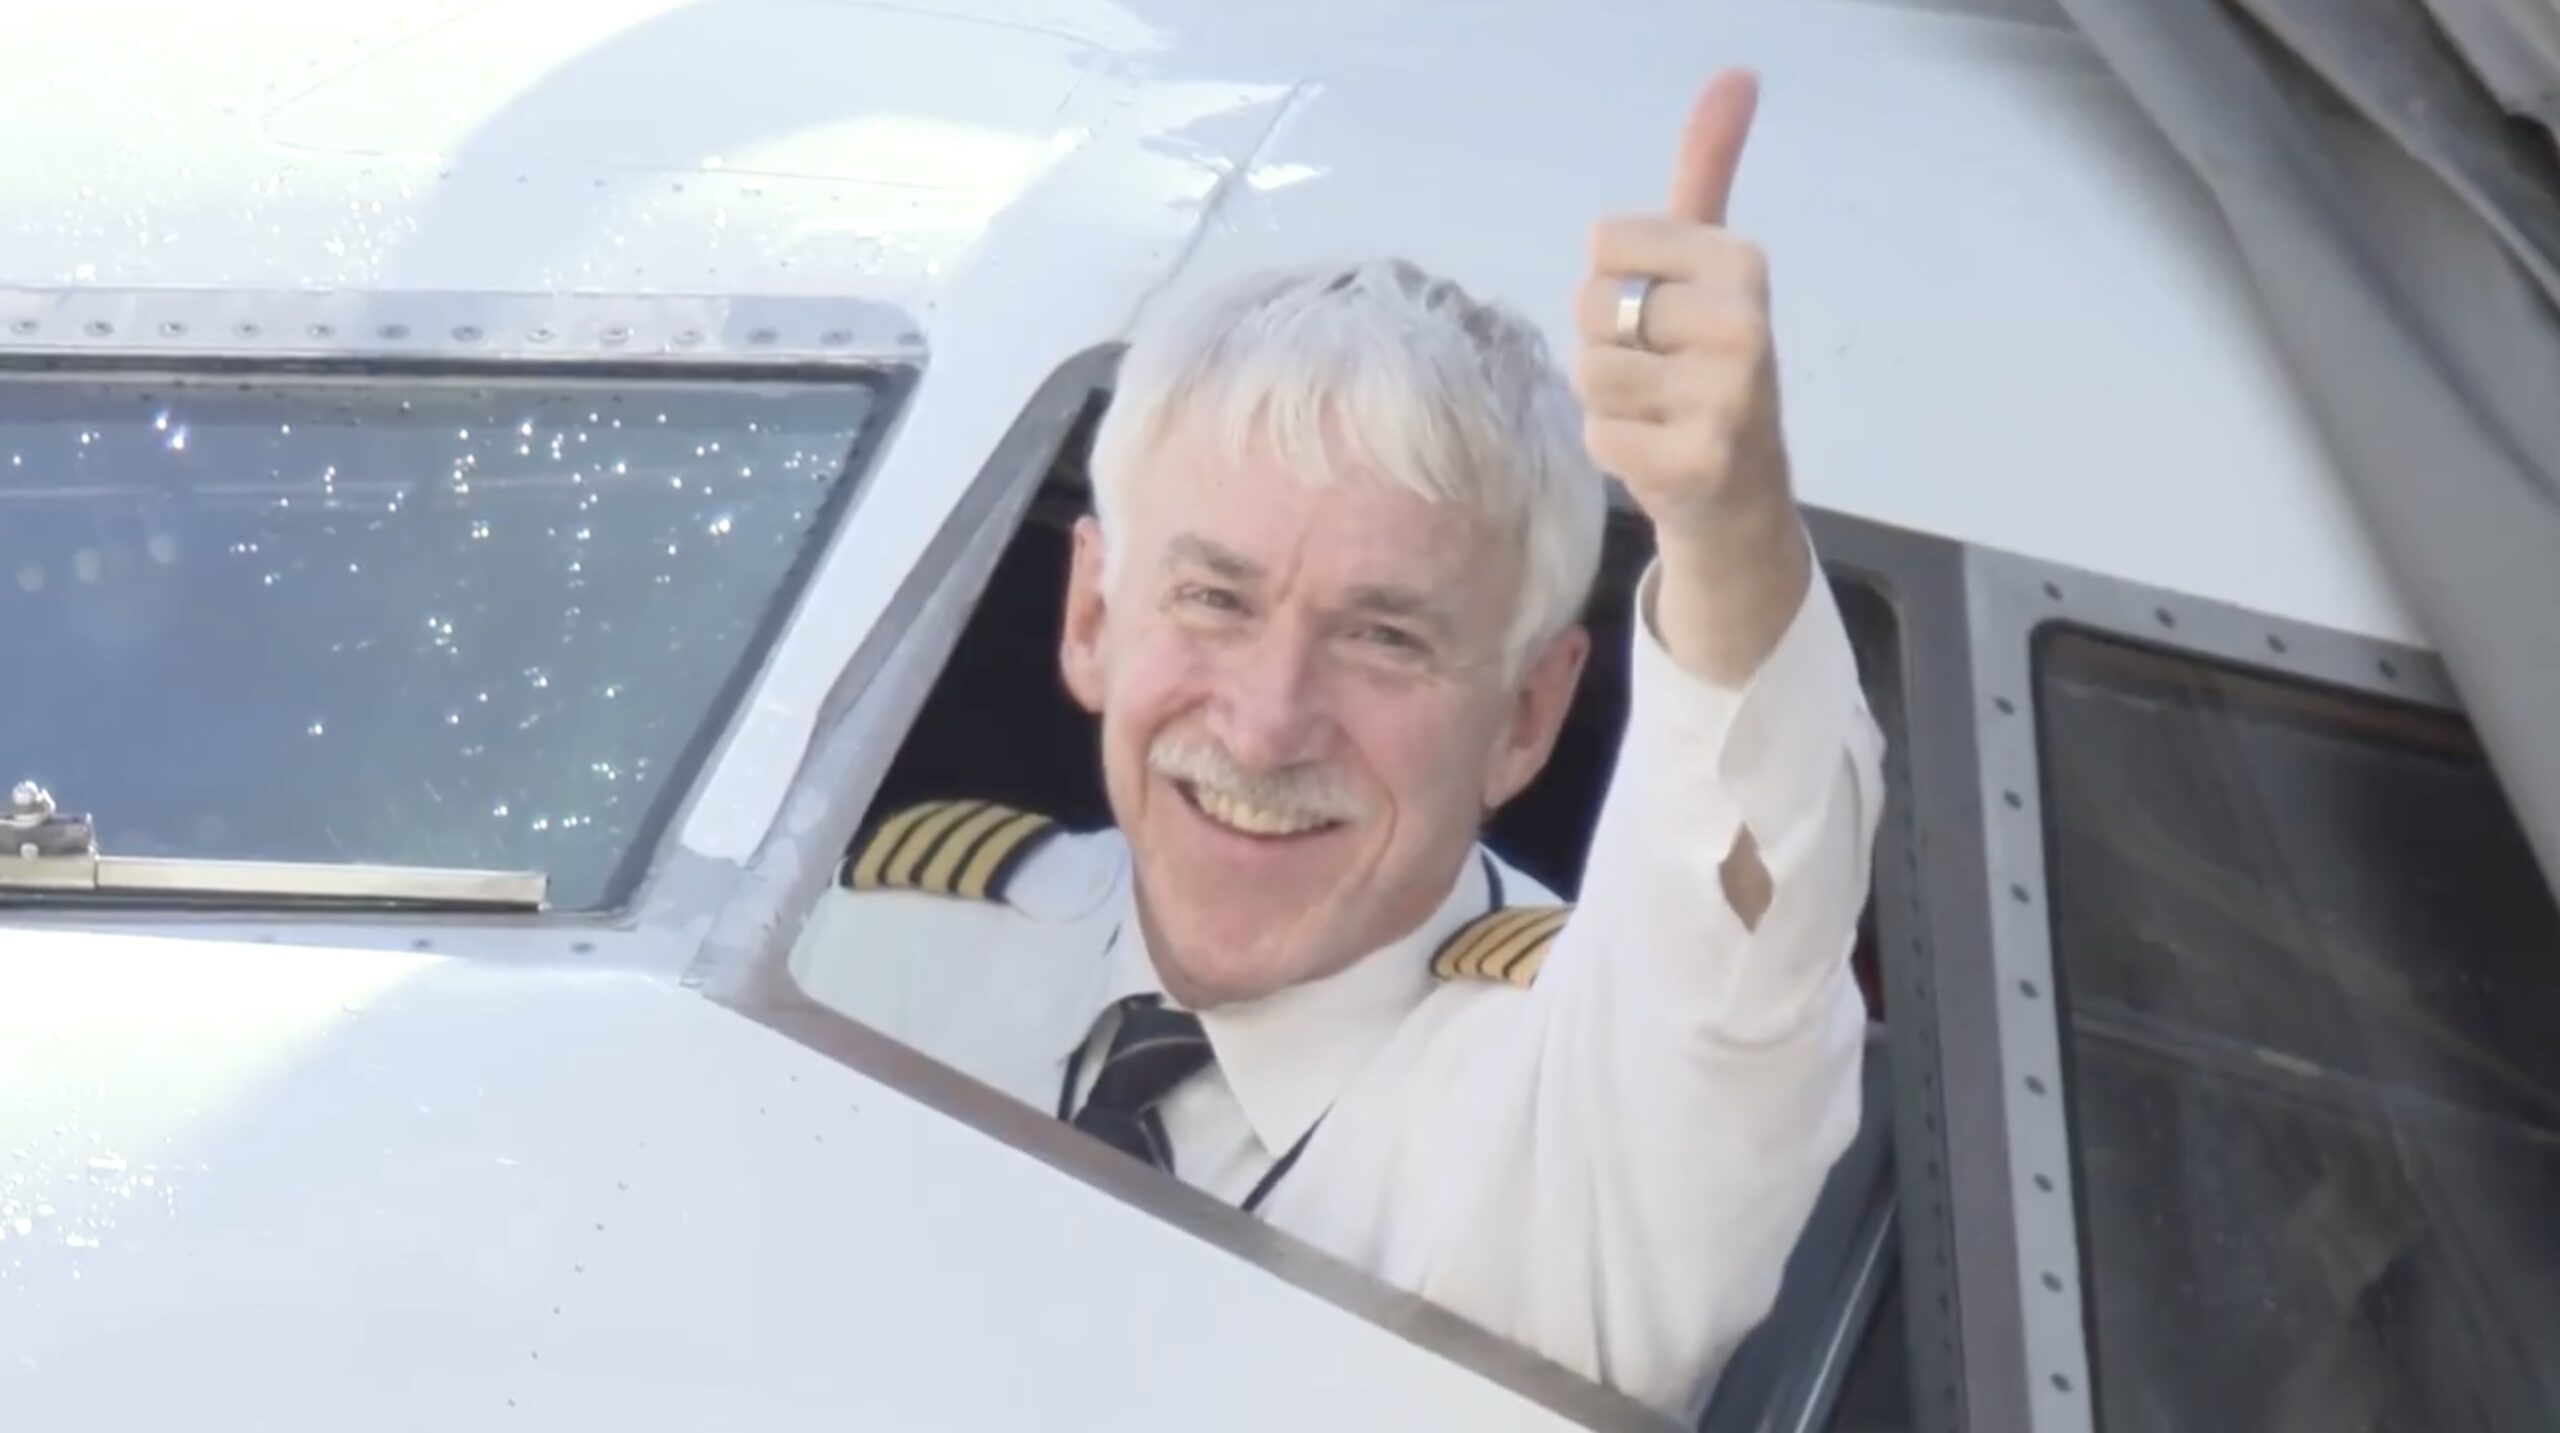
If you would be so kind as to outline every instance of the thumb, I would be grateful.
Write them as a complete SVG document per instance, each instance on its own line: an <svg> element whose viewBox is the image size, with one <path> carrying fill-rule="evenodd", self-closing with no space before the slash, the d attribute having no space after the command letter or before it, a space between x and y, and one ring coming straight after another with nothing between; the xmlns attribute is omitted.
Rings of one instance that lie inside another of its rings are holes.
<svg viewBox="0 0 2560 1433"><path fill-rule="evenodd" d="M1671 186L1670 211L1677 218L1721 226L1758 100L1758 77L1747 69L1726 69L1710 79L1693 104L1681 140Z"/></svg>

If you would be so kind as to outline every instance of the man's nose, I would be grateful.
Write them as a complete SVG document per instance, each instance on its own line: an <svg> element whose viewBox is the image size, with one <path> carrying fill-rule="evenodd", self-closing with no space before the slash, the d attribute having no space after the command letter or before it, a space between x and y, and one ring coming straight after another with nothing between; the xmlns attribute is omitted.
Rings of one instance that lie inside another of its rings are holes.
<svg viewBox="0 0 2560 1433"><path fill-rule="evenodd" d="M1329 723L1322 709L1314 645L1304 636L1282 629L1268 629L1228 653L1211 707L1211 732L1234 759L1252 769L1274 770L1322 757Z"/></svg>

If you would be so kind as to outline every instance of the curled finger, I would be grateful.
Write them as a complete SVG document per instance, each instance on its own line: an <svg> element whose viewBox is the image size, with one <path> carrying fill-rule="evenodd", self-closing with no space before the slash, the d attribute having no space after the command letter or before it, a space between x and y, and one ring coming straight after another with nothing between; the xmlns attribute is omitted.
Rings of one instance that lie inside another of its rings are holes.
<svg viewBox="0 0 2560 1433"><path fill-rule="evenodd" d="M1659 421L1672 414L1682 388L1675 360L1665 355L1610 345L1587 346L1576 356L1572 383L1588 414L1598 418Z"/></svg>

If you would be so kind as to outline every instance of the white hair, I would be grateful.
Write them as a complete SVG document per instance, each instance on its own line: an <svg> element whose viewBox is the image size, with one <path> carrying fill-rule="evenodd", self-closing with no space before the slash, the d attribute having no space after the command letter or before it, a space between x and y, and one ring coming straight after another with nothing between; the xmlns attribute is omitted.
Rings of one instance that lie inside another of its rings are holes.
<svg viewBox="0 0 2560 1433"><path fill-rule="evenodd" d="M1119 549L1112 536L1135 472L1178 420L1199 419L1231 455L1268 452L1308 482L1333 482L1338 462L1352 462L1433 502L1459 502L1520 542L1526 575L1504 646L1507 675L1517 678L1531 656L1581 615L1599 566L1607 500L1603 481L1585 453L1578 407L1537 328L1522 316L1403 260L1384 259L1271 271L1227 282L1187 304L1133 342L1122 361L1116 394L1099 427L1090 463L1095 514L1104 536L1106 582L1116 581Z"/></svg>

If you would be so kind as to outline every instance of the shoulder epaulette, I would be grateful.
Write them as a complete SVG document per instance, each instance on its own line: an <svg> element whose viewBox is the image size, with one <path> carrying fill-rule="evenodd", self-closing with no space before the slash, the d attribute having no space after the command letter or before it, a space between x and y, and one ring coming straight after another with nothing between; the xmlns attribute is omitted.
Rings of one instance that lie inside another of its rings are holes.
<svg viewBox="0 0 2560 1433"><path fill-rule="evenodd" d="M1501 981L1525 988L1532 984L1551 944L1573 910L1569 905L1532 905L1499 908L1466 924L1446 939L1434 954L1431 964L1432 974L1443 980L1471 979Z"/></svg>
<svg viewBox="0 0 2560 1433"><path fill-rule="evenodd" d="M893 812L855 843L840 869L839 884L856 891L907 890L974 900L1001 900L1008 881L1032 853L1060 828L1050 817L983 800L947 800L922 803Z"/></svg>

